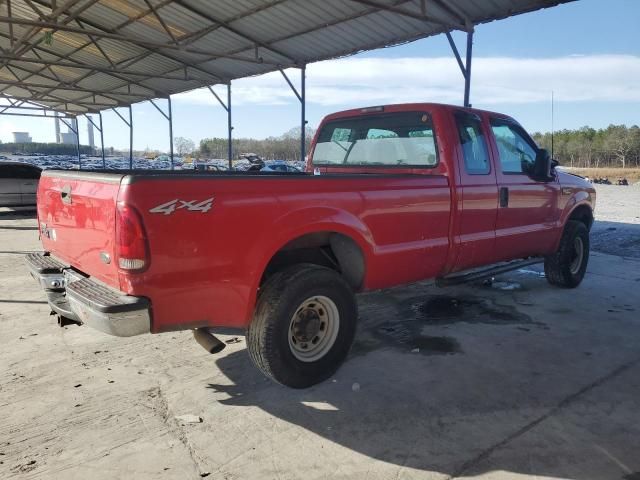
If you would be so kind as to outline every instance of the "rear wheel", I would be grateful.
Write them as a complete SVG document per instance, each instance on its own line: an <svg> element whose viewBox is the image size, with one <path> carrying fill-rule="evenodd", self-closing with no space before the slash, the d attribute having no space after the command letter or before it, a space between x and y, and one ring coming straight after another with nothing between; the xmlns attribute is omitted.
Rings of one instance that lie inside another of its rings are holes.
<svg viewBox="0 0 640 480"><path fill-rule="evenodd" d="M357 316L357 307L354 294L345 280L336 272L327 268L309 264L299 264L275 274L262 286L253 319L247 331L248 351L253 362L263 373L277 382L293 388L305 388L325 380L337 370L347 355L353 341Z"/></svg>
<svg viewBox="0 0 640 480"><path fill-rule="evenodd" d="M589 255L589 232L586 226L582 222L570 220L567 224L563 233L558 251L546 258L544 265L546 277L550 284L568 288L574 288L578 286L584 277L586 271Z"/></svg>

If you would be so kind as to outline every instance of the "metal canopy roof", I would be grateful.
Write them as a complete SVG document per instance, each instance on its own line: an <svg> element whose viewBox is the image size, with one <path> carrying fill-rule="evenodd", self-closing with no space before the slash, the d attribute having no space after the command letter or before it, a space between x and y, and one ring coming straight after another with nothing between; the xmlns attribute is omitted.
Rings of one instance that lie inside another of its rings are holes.
<svg viewBox="0 0 640 480"><path fill-rule="evenodd" d="M210 85L228 83L232 80L289 67L301 67L308 63L409 41L453 30L471 31L474 25L568 2L573 0L131 0L0 0L0 96L9 97L11 103L41 106L73 115L117 107Z"/></svg>

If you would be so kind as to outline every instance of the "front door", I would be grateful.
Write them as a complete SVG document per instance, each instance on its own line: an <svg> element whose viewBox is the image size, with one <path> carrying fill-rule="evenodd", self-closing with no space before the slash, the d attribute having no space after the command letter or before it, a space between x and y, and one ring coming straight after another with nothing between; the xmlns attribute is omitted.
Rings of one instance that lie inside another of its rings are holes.
<svg viewBox="0 0 640 480"><path fill-rule="evenodd" d="M496 252L500 260L508 260L551 253L556 237L558 214L558 198L560 187L556 177L549 181L538 181L531 177L538 148L522 127L512 121L498 118L491 118L490 122L493 135L492 146L497 163L497 181L499 192L499 202L496 226Z"/></svg>

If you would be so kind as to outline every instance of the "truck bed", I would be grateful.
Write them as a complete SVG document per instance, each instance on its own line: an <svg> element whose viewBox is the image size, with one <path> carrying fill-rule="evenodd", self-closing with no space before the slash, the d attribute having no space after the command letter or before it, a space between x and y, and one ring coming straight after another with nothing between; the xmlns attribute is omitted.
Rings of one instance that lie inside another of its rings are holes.
<svg viewBox="0 0 640 480"><path fill-rule="evenodd" d="M245 326L249 320L262 273L272 257L290 241L312 232L334 232L354 238L367 258L363 289L375 289L435 276L446 261L449 241L450 189L448 178L442 175L382 174L324 175L234 172L100 171L46 171L40 183L38 214L42 229L50 235L43 235L44 249L81 272L127 294L150 298L153 310L152 332L173 330L205 325ZM114 262L115 212L117 203L126 204L140 213L147 236L150 259L148 267L141 273L122 272ZM71 203L63 199L64 189L70 191Z"/></svg>

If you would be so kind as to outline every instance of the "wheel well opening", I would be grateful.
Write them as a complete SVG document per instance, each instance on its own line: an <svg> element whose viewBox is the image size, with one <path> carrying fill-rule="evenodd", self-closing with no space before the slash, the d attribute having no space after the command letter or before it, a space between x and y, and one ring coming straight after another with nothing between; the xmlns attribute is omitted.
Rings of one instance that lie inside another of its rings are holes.
<svg viewBox="0 0 640 480"><path fill-rule="evenodd" d="M588 230L590 230L593 224L594 220L593 213L590 207L586 206L587 205L583 205L576 208L570 215L569 220L575 220L584 223Z"/></svg>
<svg viewBox="0 0 640 480"><path fill-rule="evenodd" d="M360 290L364 281L365 265L364 255L358 244L352 239L346 235L328 231L306 234L287 243L273 256L266 267L261 280L261 284L275 273L295 264L309 263L330 268L341 274L354 290Z"/></svg>

